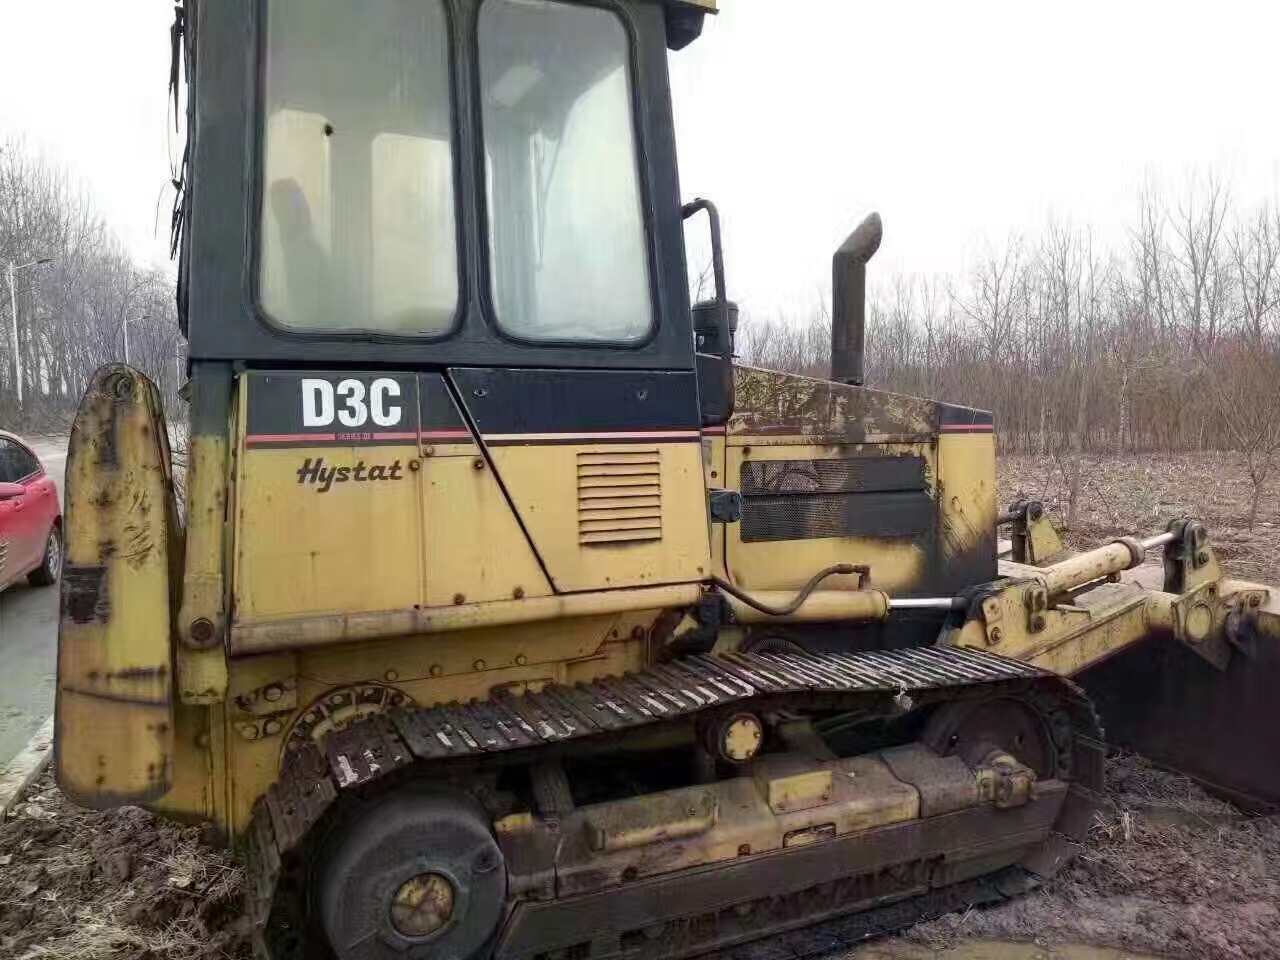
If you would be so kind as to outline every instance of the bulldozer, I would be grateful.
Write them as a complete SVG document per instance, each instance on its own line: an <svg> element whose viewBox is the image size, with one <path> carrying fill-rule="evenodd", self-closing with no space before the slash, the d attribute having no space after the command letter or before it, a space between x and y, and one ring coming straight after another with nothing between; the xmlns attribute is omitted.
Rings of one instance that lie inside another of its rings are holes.
<svg viewBox="0 0 1280 960"><path fill-rule="evenodd" d="M1068 862L1100 809L1107 744L1123 744L1255 808L1280 802L1280 734L1268 696L1280 687L1280 597L1273 588L1227 579L1198 521L1072 553L1034 501L998 507L993 416L961 405L880 392L863 384L866 277L883 225L871 214L833 255L832 379L760 370L735 361L738 308L729 298L716 206L680 196L667 56L698 39L714 0L184 0L173 35L187 78L188 150L180 215L179 313L188 342L186 468L179 471L157 386L119 363L98 370L76 414L68 455L55 740L57 783L74 802L97 809L136 804L181 821L208 823L244 857L255 949L273 959L673 958L716 953L825 921L849 941L1033 889ZM715 295L692 304L684 233L707 224Z"/></svg>

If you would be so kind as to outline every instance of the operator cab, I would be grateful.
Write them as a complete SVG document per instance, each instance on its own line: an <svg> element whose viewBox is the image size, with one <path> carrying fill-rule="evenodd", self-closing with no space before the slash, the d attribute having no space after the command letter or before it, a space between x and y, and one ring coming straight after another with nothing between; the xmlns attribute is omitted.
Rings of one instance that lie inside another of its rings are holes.
<svg viewBox="0 0 1280 960"><path fill-rule="evenodd" d="M695 38L713 0L613 0L603 3L531 0L231 0L197 6L192 171L182 274L192 360L267 366L289 363L456 367L622 368L692 372L695 363L665 51Z"/></svg>

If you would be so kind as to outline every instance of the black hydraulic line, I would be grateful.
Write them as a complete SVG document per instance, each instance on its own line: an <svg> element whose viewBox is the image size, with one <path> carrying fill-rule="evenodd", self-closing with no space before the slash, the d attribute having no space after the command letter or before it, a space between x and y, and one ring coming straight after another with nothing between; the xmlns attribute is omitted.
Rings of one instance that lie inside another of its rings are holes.
<svg viewBox="0 0 1280 960"><path fill-rule="evenodd" d="M855 565L844 562L824 569L815 574L800 590L789 604L783 607L773 607L752 597L734 585L718 577L712 577L712 582L719 588L754 609L771 616L783 617L788 616L798 610L822 581L834 575L850 575L863 572Z"/></svg>

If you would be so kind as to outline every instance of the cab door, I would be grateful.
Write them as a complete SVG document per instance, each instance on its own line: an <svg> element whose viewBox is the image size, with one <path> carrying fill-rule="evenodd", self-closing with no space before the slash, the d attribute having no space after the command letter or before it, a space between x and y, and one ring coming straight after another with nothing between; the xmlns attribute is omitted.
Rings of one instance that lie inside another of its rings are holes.
<svg viewBox="0 0 1280 960"><path fill-rule="evenodd" d="M51 518L49 510L49 487L38 459L21 444L9 438L0 438L0 482L15 483L25 488L22 495L0 503L0 552L4 555L0 562L0 580L7 581L27 572L38 564L42 558L45 538Z"/></svg>

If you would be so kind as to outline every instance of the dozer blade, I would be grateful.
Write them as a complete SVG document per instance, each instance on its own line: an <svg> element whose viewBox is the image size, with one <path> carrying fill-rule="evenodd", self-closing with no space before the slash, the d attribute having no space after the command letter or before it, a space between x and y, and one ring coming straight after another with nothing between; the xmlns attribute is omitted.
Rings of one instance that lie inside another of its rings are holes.
<svg viewBox="0 0 1280 960"><path fill-rule="evenodd" d="M1269 601L1229 628L1231 654L1224 669L1216 669L1186 645L1162 639L1146 640L1076 676L1096 704L1109 743L1132 750L1167 768L1186 774L1245 809L1261 811L1280 809L1280 601L1273 590Z"/></svg>
<svg viewBox="0 0 1280 960"><path fill-rule="evenodd" d="M96 371L76 416L69 444L66 474L66 560L61 580L55 740L57 780L64 793L82 806L101 808L152 801L164 795L171 785L174 742L172 659L169 640L172 585L170 566L180 542L167 433L159 395L153 383L135 369L114 363Z"/></svg>

